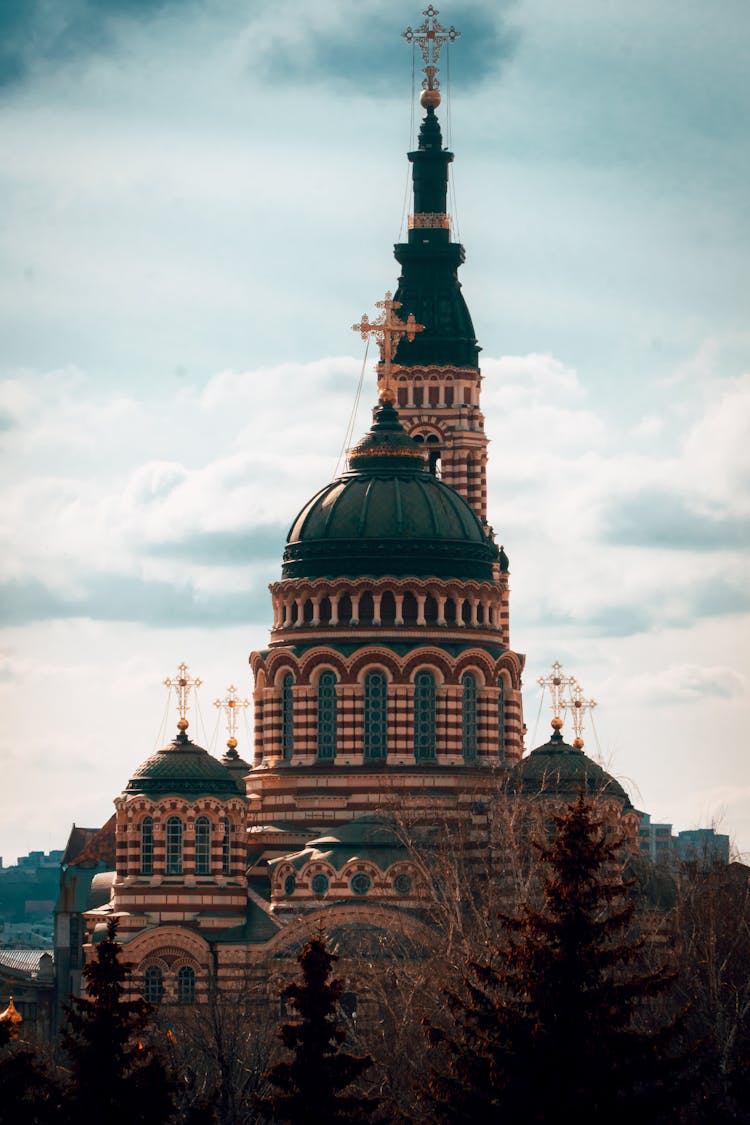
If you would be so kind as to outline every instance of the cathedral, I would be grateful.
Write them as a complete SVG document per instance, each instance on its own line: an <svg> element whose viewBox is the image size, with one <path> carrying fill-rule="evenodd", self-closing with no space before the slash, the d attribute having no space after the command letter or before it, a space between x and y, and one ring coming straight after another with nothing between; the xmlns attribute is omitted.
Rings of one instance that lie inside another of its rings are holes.
<svg viewBox="0 0 750 1125"><path fill-rule="evenodd" d="M199 1004L213 987L230 991L244 981L272 995L307 937L323 928L343 955L367 948L369 956L422 956L440 940L425 908L430 883L412 840L451 832L466 847L485 850L489 811L501 792L529 801L548 789L574 796L584 784L604 802L636 841L639 819L623 789L556 728L549 742L524 757L523 656L511 647L509 558L487 522L487 439L481 405L480 349L457 275L466 253L453 239L446 201L452 153L444 147L439 119L438 53L459 34L441 26L431 5L421 26L404 34L421 51L425 65L417 146L408 155L414 188L407 240L394 246L400 272L395 292L379 302L380 314L353 327L378 344L377 397L371 427L349 450L346 472L321 486L291 521L278 579L272 582L268 648L250 654L254 739L252 763L240 758L232 729L224 757L216 758L191 740L187 715L193 680L183 664L173 682L181 708L175 739L136 767L116 802L113 820L68 855L58 913L58 988L64 993L80 989L80 969L114 916L133 971L132 988L152 1003ZM236 692L224 701L228 710L240 706Z"/></svg>

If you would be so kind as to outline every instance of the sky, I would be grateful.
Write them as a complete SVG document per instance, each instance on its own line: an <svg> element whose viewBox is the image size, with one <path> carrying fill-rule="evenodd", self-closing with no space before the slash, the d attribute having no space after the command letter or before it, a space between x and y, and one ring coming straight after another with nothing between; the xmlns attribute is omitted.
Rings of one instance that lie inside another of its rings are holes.
<svg viewBox="0 0 750 1125"><path fill-rule="evenodd" d="M219 754L225 737L212 704L233 683L249 698L248 653L267 643L271 612L268 583L278 579L283 541L297 511L334 473L354 400L365 347L350 327L397 283L392 247L403 235L409 150L419 119L412 86L412 53L400 33L423 20L419 3L281 0L6 0L0 7L0 604L0 755L3 789L0 852L6 864L32 848L63 848L71 825L100 826L137 765L170 737L177 714L161 682L184 660L204 682L190 717L193 736ZM529 748L546 741L551 713L535 682L558 659L598 704L584 734L587 749L626 785L636 806L681 829L714 824L750 854L750 771L745 743L750 689L750 328L747 315L750 290L750 11L745 1L611 0L445 0L439 19L462 34L441 65L443 134L453 151L453 230L467 248L462 284L482 349L483 407L490 439L489 517L511 560L511 644L527 656L524 699ZM354 433L367 429L376 383L369 370ZM239 750L250 757L250 730L242 721Z"/></svg>

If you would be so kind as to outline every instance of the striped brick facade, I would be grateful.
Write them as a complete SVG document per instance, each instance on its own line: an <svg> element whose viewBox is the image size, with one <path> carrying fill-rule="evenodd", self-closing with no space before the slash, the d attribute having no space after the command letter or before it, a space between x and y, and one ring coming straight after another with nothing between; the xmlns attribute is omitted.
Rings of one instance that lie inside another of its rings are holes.
<svg viewBox="0 0 750 1125"><path fill-rule="evenodd" d="M484 429L484 417L479 406L481 375L477 368L430 367L409 367L401 365L393 378L400 420L411 437L423 444L428 466L432 471L438 461L441 479L461 494L473 508L483 522L487 519L487 439Z"/></svg>

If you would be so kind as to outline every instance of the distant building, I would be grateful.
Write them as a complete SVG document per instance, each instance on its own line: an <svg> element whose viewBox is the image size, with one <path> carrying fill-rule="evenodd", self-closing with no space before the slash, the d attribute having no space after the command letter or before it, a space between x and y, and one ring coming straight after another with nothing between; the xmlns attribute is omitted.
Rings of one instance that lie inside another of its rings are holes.
<svg viewBox="0 0 750 1125"><path fill-rule="evenodd" d="M639 843L641 854L657 864L674 864L678 862L729 863L729 835L718 834L713 828L684 830L675 835L672 830L672 824L653 822L649 814L640 812Z"/></svg>
<svg viewBox="0 0 750 1125"><path fill-rule="evenodd" d="M37 949L0 949L0 1009L5 1008L12 996L15 1007L23 1020L23 1037L47 1041L52 1035L55 994L55 981L53 957L51 953Z"/></svg>
<svg viewBox="0 0 750 1125"><path fill-rule="evenodd" d="M718 833L712 828L703 828L680 831L675 839L675 849L679 859L685 862L696 862L706 864L729 864L730 842L728 835Z"/></svg>

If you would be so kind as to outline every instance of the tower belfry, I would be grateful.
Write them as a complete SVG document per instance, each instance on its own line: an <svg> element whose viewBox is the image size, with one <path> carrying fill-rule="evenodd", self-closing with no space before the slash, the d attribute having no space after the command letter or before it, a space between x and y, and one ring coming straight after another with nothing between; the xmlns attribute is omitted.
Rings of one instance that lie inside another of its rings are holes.
<svg viewBox="0 0 750 1125"><path fill-rule="evenodd" d="M420 49L425 64L420 103L426 113L420 125L417 148L407 155L412 166L413 198L407 241L396 245L393 252L402 270L394 299L401 304L401 318L414 317L425 329L411 344L401 341L393 357L398 368L392 380L401 421L412 438L424 446L428 468L463 495L482 521L487 521L486 461L488 444L480 404L479 346L456 272L465 259L464 246L451 240L451 224L447 209L448 173L454 155L444 147L436 110L441 102L437 64L441 48L454 42L460 34L451 26L448 30L437 22L438 11L431 5L424 11L425 22L417 29L408 28L402 35L409 44Z"/></svg>

